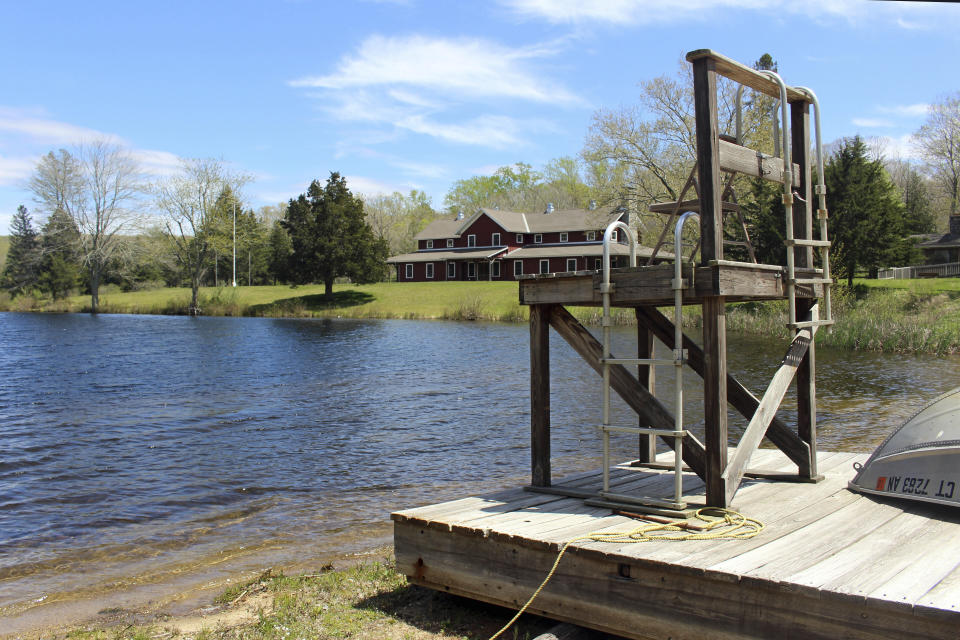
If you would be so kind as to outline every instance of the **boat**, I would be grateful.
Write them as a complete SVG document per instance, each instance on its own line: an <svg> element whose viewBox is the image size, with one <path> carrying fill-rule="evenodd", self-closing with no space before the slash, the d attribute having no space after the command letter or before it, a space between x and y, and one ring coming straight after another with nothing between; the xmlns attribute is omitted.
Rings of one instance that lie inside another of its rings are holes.
<svg viewBox="0 0 960 640"><path fill-rule="evenodd" d="M850 489L859 492L955 506L960 506L960 386L934 399L894 430L862 465L854 465L858 475L848 484Z"/></svg>

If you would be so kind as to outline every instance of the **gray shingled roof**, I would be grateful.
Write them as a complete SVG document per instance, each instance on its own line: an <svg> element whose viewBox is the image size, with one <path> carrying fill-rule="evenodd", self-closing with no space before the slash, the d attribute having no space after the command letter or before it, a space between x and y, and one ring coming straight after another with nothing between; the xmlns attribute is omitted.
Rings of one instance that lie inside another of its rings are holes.
<svg viewBox="0 0 960 640"><path fill-rule="evenodd" d="M508 233L540 233L603 230L613 221L621 217L624 213L608 207L594 210L575 209L557 210L550 213L526 213L484 208L468 218L462 219L447 219L437 220L431 223L415 236L415 240L454 238L458 237L478 218L484 214L491 218Z"/></svg>
<svg viewBox="0 0 960 640"><path fill-rule="evenodd" d="M475 259L486 259L504 251L506 247L500 247L496 248L491 248L460 250L429 250L392 256L387 259L387 263L420 262L430 262L452 260Z"/></svg>

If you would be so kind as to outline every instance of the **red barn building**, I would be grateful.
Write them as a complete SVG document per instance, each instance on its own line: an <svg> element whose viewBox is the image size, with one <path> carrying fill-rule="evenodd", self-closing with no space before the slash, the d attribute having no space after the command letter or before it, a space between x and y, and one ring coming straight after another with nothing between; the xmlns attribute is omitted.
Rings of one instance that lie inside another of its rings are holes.
<svg viewBox="0 0 960 640"><path fill-rule="evenodd" d="M434 221L416 236L418 247L416 252L392 256L387 262L396 266L398 281L419 282L437 280L512 280L521 275L593 270L601 268L603 230L612 222L618 220L628 221L628 213L621 209L590 209L554 210L551 204L544 212L531 214L483 208L467 219L461 214L455 218ZM621 237L611 248L612 263L627 266L629 250L626 238ZM652 250L638 246L637 257L648 257Z"/></svg>

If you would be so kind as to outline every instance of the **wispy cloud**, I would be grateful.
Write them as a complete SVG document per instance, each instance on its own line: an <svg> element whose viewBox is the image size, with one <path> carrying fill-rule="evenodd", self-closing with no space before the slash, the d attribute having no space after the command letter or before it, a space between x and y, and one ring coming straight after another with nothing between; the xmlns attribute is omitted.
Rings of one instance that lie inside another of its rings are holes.
<svg viewBox="0 0 960 640"><path fill-rule="evenodd" d="M550 49L541 47L510 48L489 40L474 38L429 38L424 36L390 37L374 35L363 42L355 55L343 57L335 72L326 75L305 77L291 81L291 86L332 89L341 89L361 87L415 87L462 96L497 98L513 98L540 102L577 103L579 99L561 85L544 80L528 65L530 61L550 54Z"/></svg>
<svg viewBox="0 0 960 640"><path fill-rule="evenodd" d="M512 48L488 39L474 38L432 38L420 35L389 37L374 35L363 41L355 52L344 56L331 73L300 78L289 82L290 86L308 89L308 95L319 100L321 110L337 120L390 127L393 131L426 136L453 144L502 148L525 145L524 132L541 124L528 122L500 113L505 102L517 103L552 104L560 107L585 106L585 102L562 84L551 80L537 68L537 62L558 55L561 46L557 41ZM343 136L350 137L354 132L344 131Z"/></svg>
<svg viewBox="0 0 960 640"><path fill-rule="evenodd" d="M870 3L859 0L809 0L797 3L784 3L779 0L593 0L587 3L580 0L500 0L501 4L521 18L543 20L555 24L571 24L602 23L616 25L657 24L674 24L683 22L708 20L719 13L734 10L749 10L772 14L798 14L820 21L842 19L852 24L881 19L901 28L913 30L935 27L937 22L928 7L912 6L932 3Z"/></svg>
<svg viewBox="0 0 960 640"><path fill-rule="evenodd" d="M28 178L33 171L39 158L34 156L24 157L8 157L0 156L0 186L17 186Z"/></svg>
<svg viewBox="0 0 960 640"><path fill-rule="evenodd" d="M917 104L905 105L883 106L876 107L878 112L892 115L910 117L918 117L925 116L929 109L929 105L925 103L915 103Z"/></svg>
<svg viewBox="0 0 960 640"><path fill-rule="evenodd" d="M0 107L0 131L21 136L40 143L70 145L97 138L106 139L118 143L122 142L120 138L97 130L54 120L32 111Z"/></svg>
<svg viewBox="0 0 960 640"><path fill-rule="evenodd" d="M894 123L889 120L877 118L853 118L852 122L854 126L868 128L886 128L893 127Z"/></svg>

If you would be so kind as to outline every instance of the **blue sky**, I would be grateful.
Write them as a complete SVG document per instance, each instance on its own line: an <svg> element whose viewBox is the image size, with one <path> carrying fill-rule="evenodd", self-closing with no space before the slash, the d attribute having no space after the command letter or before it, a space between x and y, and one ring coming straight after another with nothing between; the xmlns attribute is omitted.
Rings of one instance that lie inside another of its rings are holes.
<svg viewBox="0 0 960 640"><path fill-rule="evenodd" d="M811 86L821 99L825 142L857 133L888 138L887 152L910 157L909 135L923 122L925 105L960 88L955 62L960 42L960 8L957 4L812 0L784 4L770 0L490 0L475 3L416 0L372 2L270 1L226 2L8 2L0 26L0 233L5 233L17 204L34 205L25 184L38 158L47 151L104 135L128 146L155 180L176 170L178 157L217 157L254 177L244 194L254 208L296 197L312 180L340 170L355 192L371 194L416 188L427 192L438 209L452 182L522 160L538 167L552 158L579 153L595 110L637 102L638 81L676 72L686 51L708 47L747 64L769 51L788 84Z"/></svg>

